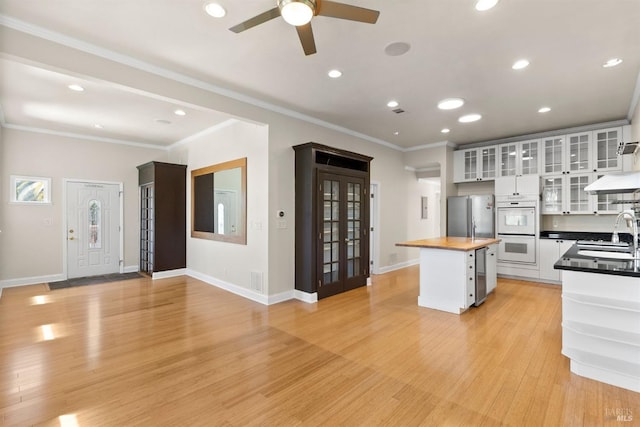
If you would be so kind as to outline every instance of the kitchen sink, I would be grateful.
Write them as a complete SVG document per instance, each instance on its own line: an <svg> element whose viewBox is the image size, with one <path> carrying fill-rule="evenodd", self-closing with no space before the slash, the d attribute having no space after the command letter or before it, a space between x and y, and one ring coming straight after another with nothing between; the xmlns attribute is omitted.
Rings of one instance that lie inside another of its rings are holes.
<svg viewBox="0 0 640 427"><path fill-rule="evenodd" d="M596 258L613 259L620 259L629 260L634 259L632 254L627 252L608 251L598 250L578 250L578 255L587 256Z"/></svg>

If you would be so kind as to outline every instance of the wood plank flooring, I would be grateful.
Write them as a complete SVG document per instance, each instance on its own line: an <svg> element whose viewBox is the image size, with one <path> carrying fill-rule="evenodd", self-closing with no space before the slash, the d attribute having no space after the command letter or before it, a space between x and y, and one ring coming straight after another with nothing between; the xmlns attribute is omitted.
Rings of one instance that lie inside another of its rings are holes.
<svg viewBox="0 0 640 427"><path fill-rule="evenodd" d="M418 268L413 267L373 277L373 285L310 304L292 301L265 307L188 277L152 281L148 278L50 291L45 284L5 289L0 300L0 422L7 426L372 426L377 425L422 426L557 426L640 425L640 394L583 378L570 373L567 359L561 355L561 287L500 279L497 289L483 305L460 316L418 307ZM633 417L629 422L616 421L615 415L622 412Z"/></svg>

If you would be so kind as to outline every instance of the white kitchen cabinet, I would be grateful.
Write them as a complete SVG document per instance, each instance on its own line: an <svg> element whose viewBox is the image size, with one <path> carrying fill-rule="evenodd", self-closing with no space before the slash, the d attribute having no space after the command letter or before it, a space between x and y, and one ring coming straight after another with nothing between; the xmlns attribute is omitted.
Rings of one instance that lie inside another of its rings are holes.
<svg viewBox="0 0 640 427"><path fill-rule="evenodd" d="M564 165L565 151L564 136L556 136L552 137L544 138L541 140L542 150L542 175L557 174L562 174L565 169Z"/></svg>
<svg viewBox="0 0 640 427"><path fill-rule="evenodd" d="M542 162L544 175L566 174L592 171L592 132L583 132L560 136L551 137L542 139L543 151Z"/></svg>
<svg viewBox="0 0 640 427"><path fill-rule="evenodd" d="M498 176L512 176L538 174L540 166L540 159L539 150L540 140L529 140L498 145L498 157L499 163L498 172Z"/></svg>
<svg viewBox="0 0 640 427"><path fill-rule="evenodd" d="M591 195L585 192L584 188L596 180L604 174L601 173L584 173L578 174L547 176L542 178L542 193L541 214L567 215L574 214L618 214L622 209L622 205L612 203L616 200L621 199L620 195L607 194Z"/></svg>
<svg viewBox="0 0 640 427"><path fill-rule="evenodd" d="M623 127L614 127L595 131L589 131L545 138L541 139L542 149L542 174L546 175L617 171L622 170L622 156L617 155L617 148L623 137Z"/></svg>
<svg viewBox="0 0 640 427"><path fill-rule="evenodd" d="M533 196L537 199L539 193L540 181L538 175L526 175L522 176L516 175L518 176L509 176L499 177L495 179L495 196L507 196L510 198L512 196L518 197Z"/></svg>
<svg viewBox="0 0 640 427"><path fill-rule="evenodd" d="M593 198L583 190L594 180L594 174L590 173L581 174L553 176L547 176L543 177L543 182L541 210L541 214L554 214L558 215L579 214L593 214L595 209L593 206Z"/></svg>
<svg viewBox="0 0 640 427"><path fill-rule="evenodd" d="M497 244L492 244L487 247L486 258L486 278L487 294L493 291L497 286Z"/></svg>
<svg viewBox="0 0 640 427"><path fill-rule="evenodd" d="M558 239L539 239L540 261L540 267L539 276L541 280L556 282L560 282L562 277L560 270L555 270L553 267L558 260L576 241L572 240Z"/></svg>
<svg viewBox="0 0 640 427"><path fill-rule="evenodd" d="M593 134L593 144L594 144L592 165L593 163L594 172L618 171L622 170L622 156L617 154L617 149L618 145L622 140L622 136L623 132L621 127L616 127L594 131Z"/></svg>
<svg viewBox="0 0 640 427"><path fill-rule="evenodd" d="M593 171L592 162L592 132L581 132L567 135L565 139L565 163L563 172L567 174L576 173L584 173Z"/></svg>
<svg viewBox="0 0 640 427"><path fill-rule="evenodd" d="M496 156L497 148L495 145L490 147L486 147L454 151L454 182L467 182L487 180L493 180L497 174L496 166L497 162Z"/></svg>

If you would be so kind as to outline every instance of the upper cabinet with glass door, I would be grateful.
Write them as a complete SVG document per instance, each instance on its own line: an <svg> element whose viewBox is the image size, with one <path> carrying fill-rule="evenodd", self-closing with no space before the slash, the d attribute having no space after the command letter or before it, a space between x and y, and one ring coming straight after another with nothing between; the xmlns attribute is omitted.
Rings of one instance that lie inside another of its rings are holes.
<svg viewBox="0 0 640 427"><path fill-rule="evenodd" d="M621 156L617 155L617 147L622 138L622 127L604 129L571 134L564 136L555 136L542 139L542 175L548 175L567 174L612 171L622 170Z"/></svg>
<svg viewBox="0 0 640 427"><path fill-rule="evenodd" d="M543 162L542 175L552 175L586 172L591 171L591 164L592 158L591 151L592 147L591 142L592 135L590 131L562 136L547 137L542 139L543 151Z"/></svg>
<svg viewBox="0 0 640 427"><path fill-rule="evenodd" d="M498 172L498 176L502 177L507 176L514 176L538 174L540 169L539 140L529 140L498 145L498 157L499 163Z"/></svg>
<svg viewBox="0 0 640 427"><path fill-rule="evenodd" d="M593 132L593 141L594 145L593 154L593 172L617 171L622 170L622 157L617 154L618 145L622 140L622 128L620 127L597 130Z"/></svg>
<svg viewBox="0 0 640 427"><path fill-rule="evenodd" d="M497 147L494 146L460 150L454 152L454 183L489 180L495 179L497 175L496 161Z"/></svg>

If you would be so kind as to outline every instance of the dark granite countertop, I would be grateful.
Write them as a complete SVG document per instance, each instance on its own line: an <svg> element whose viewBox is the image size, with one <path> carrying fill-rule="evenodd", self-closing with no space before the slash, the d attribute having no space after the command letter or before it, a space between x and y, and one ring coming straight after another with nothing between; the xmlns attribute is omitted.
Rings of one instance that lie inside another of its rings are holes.
<svg viewBox="0 0 640 427"><path fill-rule="evenodd" d="M611 241L612 232L584 232L562 231L540 231L540 239L555 239L578 240L596 240ZM621 242L632 242L632 237L631 233L619 232L619 238ZM622 226L621 229L625 229Z"/></svg>
<svg viewBox="0 0 640 427"><path fill-rule="evenodd" d="M578 271L609 275L616 275L636 277L640 278L640 261L636 260L607 259L581 255L578 254L579 249L575 243L554 265L554 269ZM640 285L640 281L637 283Z"/></svg>

